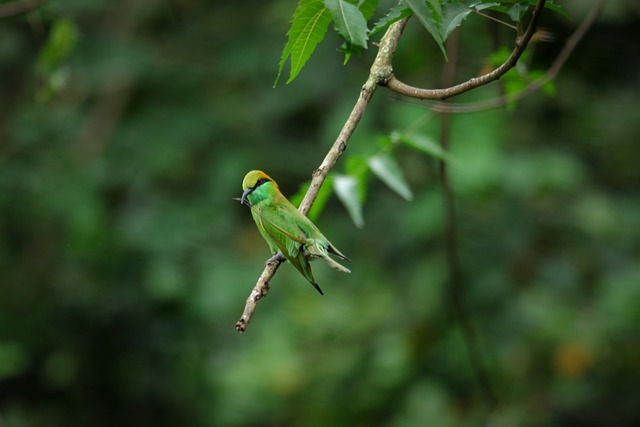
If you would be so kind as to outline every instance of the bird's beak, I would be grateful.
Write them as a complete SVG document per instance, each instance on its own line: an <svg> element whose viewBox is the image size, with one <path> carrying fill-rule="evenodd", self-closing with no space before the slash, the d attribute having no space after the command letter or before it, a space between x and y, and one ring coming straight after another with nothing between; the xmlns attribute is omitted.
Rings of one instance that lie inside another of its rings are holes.
<svg viewBox="0 0 640 427"><path fill-rule="evenodd" d="M243 192L242 197L241 195L240 202L243 204L245 204L250 207L251 205L247 198L248 194L250 194L253 190L253 188L246 188Z"/></svg>

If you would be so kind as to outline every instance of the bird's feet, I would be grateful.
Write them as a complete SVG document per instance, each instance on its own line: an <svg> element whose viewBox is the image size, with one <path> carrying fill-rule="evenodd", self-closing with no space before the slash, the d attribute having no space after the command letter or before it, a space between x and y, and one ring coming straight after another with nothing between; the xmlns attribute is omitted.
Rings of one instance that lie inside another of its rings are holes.
<svg viewBox="0 0 640 427"><path fill-rule="evenodd" d="M264 263L267 265L272 263L276 263L278 264L282 263L286 261L286 258L280 253L282 252L278 252L270 258Z"/></svg>

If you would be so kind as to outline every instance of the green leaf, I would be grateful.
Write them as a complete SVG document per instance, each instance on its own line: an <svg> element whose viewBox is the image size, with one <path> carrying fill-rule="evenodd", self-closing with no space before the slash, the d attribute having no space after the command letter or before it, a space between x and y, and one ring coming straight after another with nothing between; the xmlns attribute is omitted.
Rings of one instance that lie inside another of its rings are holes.
<svg viewBox="0 0 640 427"><path fill-rule="evenodd" d="M36 95L38 101L45 102L67 85L70 73L68 63L69 59L75 50L78 42L79 34L77 26L72 21L62 18L55 21L50 32L46 42L40 52L37 59L36 69L43 84L39 89Z"/></svg>
<svg viewBox="0 0 640 427"><path fill-rule="evenodd" d="M348 46L353 46L363 48L367 48L367 24L363 14L356 6L344 0L324 0L325 5L331 13L336 30L341 37L346 41Z"/></svg>
<svg viewBox="0 0 640 427"><path fill-rule="evenodd" d="M38 70L44 72L49 72L60 66L64 62L68 59L76 47L78 39L78 30L75 24L71 21L67 19L57 19L50 32L46 42L38 56L37 65Z"/></svg>
<svg viewBox="0 0 640 427"><path fill-rule="evenodd" d="M344 175L336 174L334 178L334 187L336 194L347 210L353 222L358 228L362 228L364 225L363 212L363 206L359 196L358 187L358 181L355 177Z"/></svg>
<svg viewBox="0 0 640 427"><path fill-rule="evenodd" d="M413 195L395 158L388 152L382 152L368 159L368 164L372 172L390 188L405 199L409 201L413 199Z"/></svg>
<svg viewBox="0 0 640 427"><path fill-rule="evenodd" d="M399 142L411 148L436 158L443 161L450 162L454 161L453 157L438 144L431 139L422 135L402 135L394 134L391 138L397 138Z"/></svg>
<svg viewBox="0 0 640 427"><path fill-rule="evenodd" d="M358 7L367 21L373 16L377 7L379 0L360 0L357 4Z"/></svg>
<svg viewBox="0 0 640 427"><path fill-rule="evenodd" d="M331 21L331 14L324 4L323 0L300 0L293 17L292 25L287 33L288 37L288 41L283 50L279 65L279 69L274 86L276 85L284 68L287 59L291 58L291 66L290 75L287 84L293 81L299 73L317 46L324 37Z"/></svg>
<svg viewBox="0 0 640 427"><path fill-rule="evenodd" d="M383 151L387 151L392 149L393 147L397 142L397 141L392 138L391 135L386 134L382 134L377 137L376 141L376 145Z"/></svg>
<svg viewBox="0 0 640 427"><path fill-rule="evenodd" d="M367 198L368 187L367 186L367 181L370 171L366 158L362 156L352 156L347 159L345 166L346 174L356 179L358 184L358 194L360 202L364 204Z"/></svg>
<svg viewBox="0 0 640 427"><path fill-rule="evenodd" d="M520 4L516 3L511 7L507 9L507 13L510 18L515 22L519 22L528 10L529 6L524 4Z"/></svg>
<svg viewBox="0 0 640 427"><path fill-rule="evenodd" d="M310 210L306 216L313 221L317 219L323 210L327 203L333 190L333 177L330 173L326 178L318 193L318 194ZM311 182L310 180L303 183L297 193L290 198L291 203L298 207L302 201L310 186Z"/></svg>
<svg viewBox="0 0 640 427"><path fill-rule="evenodd" d="M469 6L474 9L476 11L480 11L489 8L495 7L499 7L500 3L495 2L487 3L474 2L474 3Z"/></svg>
<svg viewBox="0 0 640 427"><path fill-rule="evenodd" d="M369 31L369 37L387 29L390 25L405 17L410 16L412 13L411 9L402 3L399 3L392 7L386 15L375 23L373 28Z"/></svg>
<svg viewBox="0 0 640 427"><path fill-rule="evenodd" d="M523 18L530 6L535 6L538 0L504 0L499 3L484 3L472 6L478 11L486 8L502 13L507 14L514 22L518 22ZM551 0L548 0L545 4L545 8L556 12L566 17L570 17L562 6L555 3Z"/></svg>
<svg viewBox="0 0 640 427"><path fill-rule="evenodd" d="M469 14L473 12L473 9L466 4L461 0L451 0L443 2L442 7L443 14L442 15L442 19L440 27L441 39L446 40L449 36L462 22Z"/></svg>
<svg viewBox="0 0 640 427"><path fill-rule="evenodd" d="M444 40L441 35L440 28L440 22L442 18L442 9L439 0L427 0L427 3L423 0L404 0L411 9L415 15L431 35L442 52L446 60L447 58L446 52L444 48Z"/></svg>

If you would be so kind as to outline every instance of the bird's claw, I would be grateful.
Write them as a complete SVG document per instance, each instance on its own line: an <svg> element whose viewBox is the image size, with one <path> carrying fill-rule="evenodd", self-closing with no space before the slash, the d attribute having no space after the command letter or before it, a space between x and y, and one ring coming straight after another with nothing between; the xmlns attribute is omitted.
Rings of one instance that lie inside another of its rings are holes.
<svg viewBox="0 0 640 427"><path fill-rule="evenodd" d="M266 261L265 264L266 265L273 263L275 263L279 264L286 261L286 258L279 252L278 252Z"/></svg>

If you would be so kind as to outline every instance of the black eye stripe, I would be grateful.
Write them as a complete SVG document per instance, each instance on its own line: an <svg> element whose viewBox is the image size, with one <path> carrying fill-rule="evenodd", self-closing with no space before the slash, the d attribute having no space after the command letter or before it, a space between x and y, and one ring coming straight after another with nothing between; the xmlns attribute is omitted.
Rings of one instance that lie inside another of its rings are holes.
<svg viewBox="0 0 640 427"><path fill-rule="evenodd" d="M253 188L254 189L265 183L269 181L269 179L264 178L260 178L256 183Z"/></svg>

